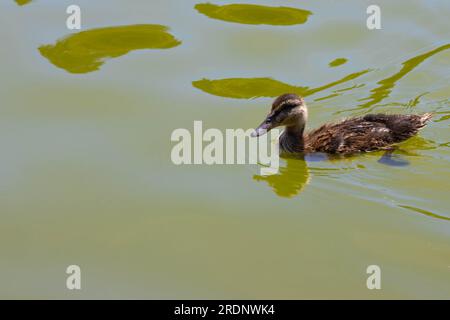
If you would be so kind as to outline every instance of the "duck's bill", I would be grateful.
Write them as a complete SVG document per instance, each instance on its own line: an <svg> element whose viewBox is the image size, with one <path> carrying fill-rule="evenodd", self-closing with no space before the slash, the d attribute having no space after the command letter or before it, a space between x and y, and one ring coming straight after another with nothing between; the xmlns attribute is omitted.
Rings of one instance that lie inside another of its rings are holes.
<svg viewBox="0 0 450 320"><path fill-rule="evenodd" d="M263 122L260 126L255 129L251 134L252 137L258 137L265 134L266 133L272 129L272 127L270 123Z"/></svg>

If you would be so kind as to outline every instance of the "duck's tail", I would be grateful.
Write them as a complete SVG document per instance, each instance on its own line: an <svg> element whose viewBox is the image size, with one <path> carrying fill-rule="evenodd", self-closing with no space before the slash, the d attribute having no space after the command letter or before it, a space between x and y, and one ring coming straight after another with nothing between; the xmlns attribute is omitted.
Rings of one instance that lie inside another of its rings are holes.
<svg viewBox="0 0 450 320"><path fill-rule="evenodd" d="M420 114L419 123L418 129L419 129L423 128L432 117L434 115L431 113L425 113L421 115Z"/></svg>

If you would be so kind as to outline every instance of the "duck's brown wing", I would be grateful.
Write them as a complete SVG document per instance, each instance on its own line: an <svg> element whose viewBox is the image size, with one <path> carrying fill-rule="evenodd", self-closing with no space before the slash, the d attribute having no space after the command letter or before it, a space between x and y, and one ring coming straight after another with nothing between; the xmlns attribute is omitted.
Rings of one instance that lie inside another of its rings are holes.
<svg viewBox="0 0 450 320"><path fill-rule="evenodd" d="M392 133L392 137L396 142L400 142L405 140L417 134L419 130L423 128L430 119L431 119L432 115L431 113L426 113L421 115L417 115L413 114L405 115L370 114L363 117L364 120L374 123L379 123L385 125Z"/></svg>
<svg viewBox="0 0 450 320"><path fill-rule="evenodd" d="M430 119L431 115L427 114L423 115L397 115L371 114L363 117L352 118L344 120L338 123L330 124L326 124L319 128L307 134L305 138L305 150L312 152L341 153L347 153L364 152L385 149L391 145L405 140L414 135L425 125L426 121Z"/></svg>

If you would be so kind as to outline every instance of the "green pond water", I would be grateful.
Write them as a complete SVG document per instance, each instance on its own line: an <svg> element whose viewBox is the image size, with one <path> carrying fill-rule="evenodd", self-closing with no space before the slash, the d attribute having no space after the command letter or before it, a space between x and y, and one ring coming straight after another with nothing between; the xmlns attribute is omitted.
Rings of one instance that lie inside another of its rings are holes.
<svg viewBox="0 0 450 320"><path fill-rule="evenodd" d="M377 1L382 13L382 30L367 30L366 9L373 1L194 1L190 0L76 1L82 11L82 31L66 29L66 8L75 1L58 0L4 1L0 5L0 96L0 198L0 298L232 298L259 299L341 298L450 298L450 140L449 63L450 54L449 1ZM405 113L434 112L433 120L418 136L402 144L387 164L381 152L330 160L311 158L282 160L279 175L261 176L259 165L174 165L171 161L171 132L178 127L192 130L194 120L202 120L204 128L253 128L261 122L275 96L287 92L302 93L309 107L309 129L332 120L374 112ZM75 264L82 268L82 291L69 291L66 287L66 267ZM382 273L382 290L366 289L366 267L378 264Z"/></svg>

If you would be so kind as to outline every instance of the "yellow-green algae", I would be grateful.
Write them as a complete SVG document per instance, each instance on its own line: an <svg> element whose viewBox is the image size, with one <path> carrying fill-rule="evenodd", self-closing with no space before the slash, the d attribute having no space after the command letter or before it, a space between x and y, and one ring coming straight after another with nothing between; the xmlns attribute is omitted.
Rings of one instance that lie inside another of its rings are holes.
<svg viewBox="0 0 450 320"><path fill-rule="evenodd" d="M18 5L22 6L31 2L33 0L15 0L15 1Z"/></svg>
<svg viewBox="0 0 450 320"><path fill-rule="evenodd" d="M333 93L328 95L327 95L323 97L317 98L313 101L321 101L333 98L338 96L342 94L338 93Z"/></svg>
<svg viewBox="0 0 450 320"><path fill-rule="evenodd" d="M247 99L261 97L274 97L286 92L300 93L306 91L308 87L297 87L269 78L228 78L224 79L220 79L214 80L204 79L192 82L193 86L207 93L218 96L230 98Z"/></svg>
<svg viewBox="0 0 450 320"><path fill-rule="evenodd" d="M274 7L250 4L239 4L217 5L209 3L204 3L195 5L195 9L199 12L211 18L236 23L258 25L262 24L269 25L293 25L305 23L312 12L302 9L287 7Z"/></svg>
<svg viewBox="0 0 450 320"><path fill-rule="evenodd" d="M56 66L65 70L71 73L88 73L99 69L106 59L118 57L126 54L133 50L152 49L166 49L178 46L181 42L177 40L174 36L167 32L168 28L166 26L151 24L144 24L140 25L134 25L100 28L76 33L58 41L55 45L44 45L39 48L40 53Z"/></svg>
<svg viewBox="0 0 450 320"><path fill-rule="evenodd" d="M329 66L332 67L336 67L346 63L348 60L345 58L338 58L334 60L329 63Z"/></svg>
<svg viewBox="0 0 450 320"><path fill-rule="evenodd" d="M341 79L332 82L316 88L311 88L304 86L294 86L269 78L232 78L212 80L206 79L199 80L192 83L193 86L207 93L218 96L230 98L247 99L262 97L275 97L287 92L294 93L304 96L307 96L327 89L334 86L354 79L370 71L372 71L369 69L350 74Z"/></svg>
<svg viewBox="0 0 450 320"><path fill-rule="evenodd" d="M449 220L450 222L450 217L443 216L423 209L407 205L399 205L399 207L416 212L427 216L443 220Z"/></svg>

